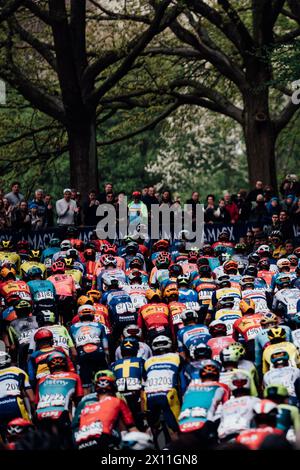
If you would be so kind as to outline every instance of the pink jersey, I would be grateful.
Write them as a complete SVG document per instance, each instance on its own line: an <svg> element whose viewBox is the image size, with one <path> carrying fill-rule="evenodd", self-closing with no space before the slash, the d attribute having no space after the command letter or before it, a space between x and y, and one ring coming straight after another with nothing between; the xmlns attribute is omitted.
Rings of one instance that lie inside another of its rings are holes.
<svg viewBox="0 0 300 470"><path fill-rule="evenodd" d="M226 347L235 342L233 338L230 336L221 336L223 337L219 337L211 338L207 343L207 344L212 350L212 358L216 360L219 360L219 356L221 351Z"/></svg>
<svg viewBox="0 0 300 470"><path fill-rule="evenodd" d="M72 276L67 274L57 274L49 277L48 280L52 282L54 284L56 291L57 295L62 296L75 296L76 294L76 287L75 282Z"/></svg>

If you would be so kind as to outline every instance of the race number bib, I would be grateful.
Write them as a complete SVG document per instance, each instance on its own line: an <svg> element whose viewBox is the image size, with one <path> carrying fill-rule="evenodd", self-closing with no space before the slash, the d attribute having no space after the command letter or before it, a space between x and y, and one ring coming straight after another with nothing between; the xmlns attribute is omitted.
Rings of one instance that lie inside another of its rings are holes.
<svg viewBox="0 0 300 470"><path fill-rule="evenodd" d="M76 346L79 347L88 344L95 344L100 343L100 339L97 333L90 332L92 333L79 334L76 338Z"/></svg>
<svg viewBox="0 0 300 470"><path fill-rule="evenodd" d="M135 313L135 308L133 304L130 302L124 302L116 305L116 313L119 315L129 312L133 313L134 311Z"/></svg>
<svg viewBox="0 0 300 470"><path fill-rule="evenodd" d="M117 382L117 387L119 392L123 392L127 390L129 391L133 391L140 390L141 388L141 383L139 379L137 378L127 377L129 378L123 378L117 379L116 384Z"/></svg>
<svg viewBox="0 0 300 470"><path fill-rule="evenodd" d="M32 336L36 330L34 329L29 329L31 330L23 331L21 334L18 339L19 344L29 344Z"/></svg>
<svg viewBox="0 0 300 470"><path fill-rule="evenodd" d="M145 391L148 392L152 392L169 390L172 388L173 384L173 372L169 370L159 371L160 370L155 370L151 372L147 379L145 387Z"/></svg>
<svg viewBox="0 0 300 470"><path fill-rule="evenodd" d="M52 292L50 291L39 291L38 293L37 291L36 297L35 295L36 301L46 300L47 299L51 299L51 301L54 297Z"/></svg>
<svg viewBox="0 0 300 470"><path fill-rule="evenodd" d="M185 302L187 308L197 311L201 310L200 309L200 307L198 303L198 302L193 301L191 302Z"/></svg>
<svg viewBox="0 0 300 470"><path fill-rule="evenodd" d="M2 398L8 396L16 396L20 395L20 392L18 384L16 381L8 378L8 379L1 381L0 382L0 398Z"/></svg>

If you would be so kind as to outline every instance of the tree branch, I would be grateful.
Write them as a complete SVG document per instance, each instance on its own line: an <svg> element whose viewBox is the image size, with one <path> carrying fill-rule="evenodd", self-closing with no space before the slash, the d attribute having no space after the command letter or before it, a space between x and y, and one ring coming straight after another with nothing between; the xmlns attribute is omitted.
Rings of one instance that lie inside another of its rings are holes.
<svg viewBox="0 0 300 470"><path fill-rule="evenodd" d="M293 104L292 101L290 101L277 119L274 119L274 128L277 135L283 130L293 117L295 114L300 108L300 104L298 105Z"/></svg>
<svg viewBox="0 0 300 470"><path fill-rule="evenodd" d="M109 17L104 19L110 20L114 19L119 20L132 21L139 22L150 25L151 24L151 20L149 16L150 15L133 15L118 13L112 11L104 7L98 2L94 0L89 0L91 4L92 4L98 8Z"/></svg>
<svg viewBox="0 0 300 470"><path fill-rule="evenodd" d="M14 14L22 3L22 0L14 0L7 2L7 4L3 7L1 8L0 17L0 23L8 19L13 14Z"/></svg>

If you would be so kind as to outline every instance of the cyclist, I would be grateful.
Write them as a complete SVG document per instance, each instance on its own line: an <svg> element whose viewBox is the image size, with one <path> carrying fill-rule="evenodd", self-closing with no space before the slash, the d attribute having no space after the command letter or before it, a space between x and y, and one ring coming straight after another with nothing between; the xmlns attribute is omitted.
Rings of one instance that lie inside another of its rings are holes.
<svg viewBox="0 0 300 470"><path fill-rule="evenodd" d="M243 298L240 302L239 306L243 316L235 321L233 325L233 331L232 336L234 340L238 341L240 337L242 337L247 351L247 356L250 360L254 360L255 357L254 344L255 337L258 335L261 329L261 321L262 315L259 313L255 313L255 302L251 299Z"/></svg>
<svg viewBox="0 0 300 470"><path fill-rule="evenodd" d="M186 309L181 313L181 317L184 325L178 332L177 335L178 351L182 358L187 359L191 348L201 342L207 343L210 338L209 330L207 326L198 323L198 317L197 312L191 309Z"/></svg>
<svg viewBox="0 0 300 470"><path fill-rule="evenodd" d="M262 371L264 375L270 368L271 364L271 358L272 354L279 350L285 350L289 355L290 360L290 364L296 366L294 367L299 367L300 361L299 353L296 347L293 343L286 341L286 332L283 328L278 326L279 327L274 327L269 330L268 331L269 345L266 346L263 352L262 361Z"/></svg>
<svg viewBox="0 0 300 470"><path fill-rule="evenodd" d="M287 389L288 395L292 400L294 404L297 404L297 396L295 388L295 382L299 383L300 373L298 368L290 365L288 352L285 350L280 350L280 349L271 355L271 361L272 367L269 371L264 374L263 379L263 386L265 389L269 386L274 385L279 385L284 387Z"/></svg>
<svg viewBox="0 0 300 470"><path fill-rule="evenodd" d="M57 261L52 264L52 275L48 279L54 286L56 292L57 298L57 307L59 316L64 324L66 324L72 319L77 294L76 289L76 285L74 280L72 276L65 273L65 265L63 261Z"/></svg>
<svg viewBox="0 0 300 470"><path fill-rule="evenodd" d="M220 320L215 320L209 324L209 332L211 336L207 343L212 350L212 359L219 361L220 359L220 352L226 347L236 341L229 335L227 335L227 328L226 323Z"/></svg>
<svg viewBox="0 0 300 470"><path fill-rule="evenodd" d="M38 267L33 267L28 270L27 275L29 281L28 283L33 301L35 315L39 312L44 309L56 310L56 291L54 286L52 282L48 280L43 280L43 275L41 269Z"/></svg>
<svg viewBox="0 0 300 470"><path fill-rule="evenodd" d="M31 268L36 267L40 269L42 273L42 278L45 278L46 274L46 265L40 262L42 254L41 250L36 248L29 251L28 261L26 261L21 264L20 269L23 280L27 281L28 279L28 272Z"/></svg>

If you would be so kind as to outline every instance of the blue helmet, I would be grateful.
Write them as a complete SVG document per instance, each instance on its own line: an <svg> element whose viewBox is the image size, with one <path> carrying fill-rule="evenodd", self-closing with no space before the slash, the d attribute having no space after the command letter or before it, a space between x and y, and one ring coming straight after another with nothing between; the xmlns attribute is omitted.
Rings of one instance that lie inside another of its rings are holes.
<svg viewBox="0 0 300 470"><path fill-rule="evenodd" d="M33 278L38 276L39 277L43 277L43 275L42 271L39 267L35 266L33 266L28 270L27 275L29 278Z"/></svg>

